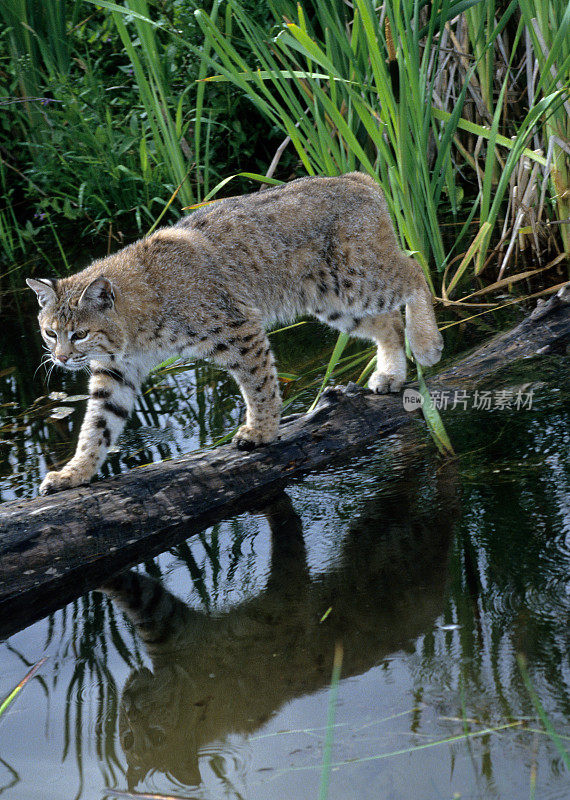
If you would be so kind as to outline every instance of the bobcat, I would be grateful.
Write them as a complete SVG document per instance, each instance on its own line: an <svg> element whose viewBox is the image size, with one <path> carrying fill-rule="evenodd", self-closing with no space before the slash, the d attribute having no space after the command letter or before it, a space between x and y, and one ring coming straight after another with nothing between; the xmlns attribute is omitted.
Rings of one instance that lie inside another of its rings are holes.
<svg viewBox="0 0 570 800"><path fill-rule="evenodd" d="M443 608L449 550L458 509L455 471L451 464L436 474L433 502L425 503L425 483L419 483L415 463L397 483L366 501L343 538L333 568L311 577L307 561L301 520L285 492L263 509L271 530L272 544L271 566L265 590L220 614L210 614L191 608L148 575L128 571L109 579L100 589L131 619L152 664L132 671L123 690L119 713L119 736L128 764L127 778L131 792L150 770L164 771L182 784L200 785L199 756L213 742L224 742L230 734L252 735L283 706L295 698L321 690L329 684L335 642L343 642L342 678L363 674L431 628ZM332 609L326 620L322 618L327 609Z"/></svg>
<svg viewBox="0 0 570 800"><path fill-rule="evenodd" d="M377 343L377 363L368 385L374 392L399 392L406 377L404 330L399 308L406 306L406 332L413 355L424 366L438 362L444 344L436 324L430 292L419 265L399 250L384 197L373 179L359 172L333 178L302 178L285 185L242 197L225 199L195 211L171 228L164 228L62 280L26 280L38 296L40 329L55 364L74 371L90 367L90 397L74 457L60 470L47 473L39 490L43 494L87 483L97 471L133 409L136 395L150 368L174 354L209 359L226 368L237 381L246 403L246 420L233 439L244 450L272 441L277 436L281 404L277 375L265 328L278 321L288 321L301 314L311 314L334 328Z"/></svg>

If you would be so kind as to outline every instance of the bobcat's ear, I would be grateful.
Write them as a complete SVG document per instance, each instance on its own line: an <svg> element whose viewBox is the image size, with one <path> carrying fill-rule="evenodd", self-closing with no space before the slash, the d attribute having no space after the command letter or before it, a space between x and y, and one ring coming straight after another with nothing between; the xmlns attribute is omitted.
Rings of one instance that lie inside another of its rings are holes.
<svg viewBox="0 0 570 800"><path fill-rule="evenodd" d="M101 311L113 307L115 299L115 293L113 285L110 280L104 277L96 278L85 288L80 297L78 305L84 307L90 307Z"/></svg>
<svg viewBox="0 0 570 800"><path fill-rule="evenodd" d="M42 308L50 303L55 301L57 297L52 280L46 279L36 279L28 278L26 281L27 285L36 293L40 307Z"/></svg>

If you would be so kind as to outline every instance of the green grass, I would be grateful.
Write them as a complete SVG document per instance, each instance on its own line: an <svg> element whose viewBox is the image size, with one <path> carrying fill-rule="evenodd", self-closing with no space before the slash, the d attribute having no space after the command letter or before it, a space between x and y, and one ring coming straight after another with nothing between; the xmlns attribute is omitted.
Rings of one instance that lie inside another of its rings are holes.
<svg viewBox="0 0 570 800"><path fill-rule="evenodd" d="M9 33L6 58L8 70L14 77L6 98L12 121L9 140L1 152L12 178L19 174L27 201L14 207L12 197L5 192L4 201L26 244L33 242L47 214L56 215L60 228L63 221L97 232L128 224L142 231L142 219L154 219L157 197L168 183L166 171L150 155L143 164L149 130L122 78L129 78L124 57L114 52L102 54L100 49L90 47L91 31L77 18L85 3L41 3L34 0L7 0L0 9ZM103 43L109 38L109 27L102 23L98 32ZM117 67L112 87L107 72L113 66ZM18 142L18 154L13 145Z"/></svg>
<svg viewBox="0 0 570 800"><path fill-rule="evenodd" d="M47 660L46 658L42 658L32 666L26 674L8 695L0 703L0 717L4 714L19 695L26 685L33 677Z"/></svg>
<svg viewBox="0 0 570 800"><path fill-rule="evenodd" d="M125 0L124 4L91 0L43 4L38 0L5 0L0 9L6 28L0 38L0 55L9 79L0 97L13 116L9 128L0 118L0 144L16 140L24 157L0 150L3 203L0 212L0 244L9 259L45 230L44 215L89 233L104 234L113 247L130 231L145 232L163 211L169 218L222 189L229 172L244 187L244 175L262 173L254 145L279 130L291 138L282 163L308 174L335 174L361 168L375 176L385 190L402 245L417 256L431 285L449 301L476 277L500 264L501 278L522 255L544 263L561 245L568 250L570 205L568 139L570 10L562 0L546 0L500 5L472 0L448 0L437 6L406 0L379 13L370 0L299 5L279 0L260 11L254 3L214 2L211 11L180 9L168 1L159 7L145 0ZM256 106L256 137L244 136L240 113L245 101ZM228 170L250 138L248 169ZM6 172L28 199L24 204L6 185ZM236 158L228 154L233 141Z"/></svg>
<svg viewBox="0 0 570 800"><path fill-rule="evenodd" d="M536 84L526 87L533 98L560 90L564 98L564 104L558 104L553 113L548 116L545 123L546 148L551 164L551 176L558 219L567 221L570 217L570 154L568 144L570 140L570 96L568 91L570 83L570 6L562 0L523 0L520 4L527 34L527 49L532 52L538 63L538 72ZM566 252L570 252L570 226L562 224L560 229Z"/></svg>
<svg viewBox="0 0 570 800"><path fill-rule="evenodd" d="M241 164L255 153L269 153L269 138L258 119L250 121L238 106L244 104L223 86L208 94L208 106L203 108L204 90L195 80L206 73L208 49L202 47L202 34L190 8L167 0L159 6L146 0L129 0L125 4L28 0L8 0L0 6L0 68L4 77L0 92L0 254L10 262L52 239L48 215L63 238L99 237L100 248L114 249L138 235L143 235L164 211L164 222L171 222L182 214L182 208L202 199L223 177L240 171ZM262 19L268 13L261 8L256 14Z"/></svg>
<svg viewBox="0 0 570 800"><path fill-rule="evenodd" d="M188 179L192 167L191 154L185 138L186 131L183 122L183 105L187 90L182 91L179 97L172 97L163 63L161 46L154 26L149 20L149 8L146 0L127 0L122 11L111 10L112 17L133 68L139 96L145 109L156 159L164 165L172 184L180 187L180 199L186 206L194 203L194 194ZM129 34L124 17L125 12L131 12L138 48ZM148 167L148 150L141 150L141 166Z"/></svg>
<svg viewBox="0 0 570 800"><path fill-rule="evenodd" d="M316 7L312 13L286 3L277 3L274 31L260 28L238 2L229 2L240 34L253 56L248 60L241 55L234 38L226 36L213 16L200 9L196 13L208 47L218 55L211 80L225 79L241 90L265 117L289 136L304 170L310 174L337 174L358 168L375 176L384 189L404 247L417 256L431 284L458 253L470 254L448 284L449 296L464 279L481 273L493 252L492 245L504 237L501 228L513 178L523 158L529 158L546 170L548 144L553 120L565 114L563 105L568 97L566 49L570 31L570 13L557 11L558 34L551 37L548 64L557 66L553 78L540 81L526 108L522 103L516 116L508 99L514 93L514 64L531 23L521 15L516 1L495 14L486 4L449 0L440 6L431 5L427 20L418 3L387 4L385 20L367 0L357 0L352 9L339 1ZM449 46L457 43L458 21L465 14L469 37L464 69L451 72ZM440 224L444 215L457 224L458 236L445 242ZM568 181L554 173L553 183L558 201ZM395 53L389 53L387 34L395 44ZM528 147L538 143L542 146L541 154ZM473 142L478 148L476 158L469 152Z"/></svg>

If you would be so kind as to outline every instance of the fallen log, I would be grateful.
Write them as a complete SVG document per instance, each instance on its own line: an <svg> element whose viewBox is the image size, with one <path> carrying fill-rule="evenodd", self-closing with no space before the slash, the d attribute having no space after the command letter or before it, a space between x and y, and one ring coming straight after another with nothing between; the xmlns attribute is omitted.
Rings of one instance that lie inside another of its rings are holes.
<svg viewBox="0 0 570 800"><path fill-rule="evenodd" d="M347 457L408 424L414 416L404 410L401 396L379 396L351 384L326 390L314 412L283 420L278 441L248 454L229 445L140 468L94 484L34 500L14 501L0 505L0 634L6 634L83 594L114 572L149 557L223 519L251 507L283 488L291 479L336 460ZM429 384L462 390L517 360L555 351L566 353L570 336L570 292L567 286L544 303L516 327L497 336L440 373Z"/></svg>

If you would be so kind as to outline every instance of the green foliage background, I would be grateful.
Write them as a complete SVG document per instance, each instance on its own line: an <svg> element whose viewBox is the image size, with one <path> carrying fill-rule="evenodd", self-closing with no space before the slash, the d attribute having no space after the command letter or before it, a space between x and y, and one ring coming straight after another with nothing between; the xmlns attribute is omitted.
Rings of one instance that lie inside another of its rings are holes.
<svg viewBox="0 0 570 800"><path fill-rule="evenodd" d="M506 2L474 0L397 0L375 5L371 0L316 2L215 0L201 5L195 0L4 0L0 9L0 248L11 263L33 243L55 273L69 267L62 242L90 235L96 251L109 251L161 221L170 222L195 202L251 189L251 177L265 174L285 136L290 140L278 163L274 178L286 180L301 174L334 174L360 168L374 175L384 189L403 245L417 256L433 289L447 300L485 273L483 286L502 289L527 279L528 267L558 270L546 280L551 286L567 274L563 263L570 249L570 6L563 0L529 0ZM12 285L21 279L20 268L8 272Z"/></svg>
<svg viewBox="0 0 570 800"><path fill-rule="evenodd" d="M194 153L195 106L200 62L184 41L201 45L203 37L194 15L196 3L186 0L169 0L157 3L129 3L155 20L156 28L113 12L108 8L81 1L8 0L0 5L2 29L0 36L0 217L5 248L13 254L18 245L46 230L49 216L63 232L106 233L142 234L149 228L188 171L180 199L187 203L200 198L206 188L232 172L263 168L271 158L275 131L269 130L243 97L227 86L216 86L208 94L208 108L202 112L203 147L207 155L207 174L196 172ZM142 75L151 85L150 102L156 104L154 115L147 104L131 55L140 61ZM267 19L270 10L252 1L249 6L261 25ZM133 49L129 53L120 34L125 28ZM171 168L179 161L183 174L179 175ZM172 141L162 134L171 128ZM179 203L170 210L180 214Z"/></svg>

